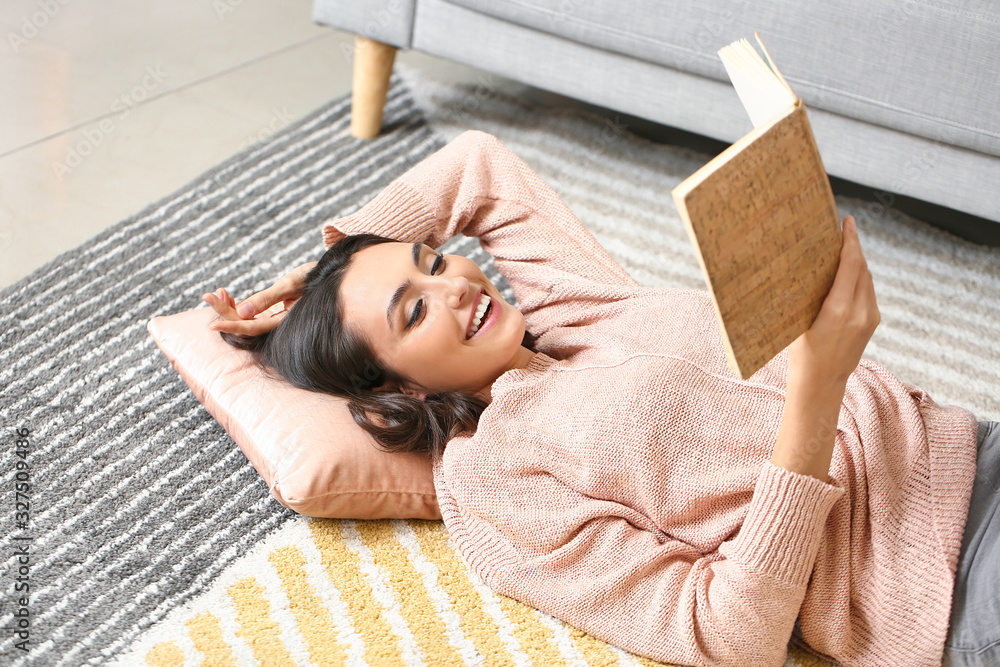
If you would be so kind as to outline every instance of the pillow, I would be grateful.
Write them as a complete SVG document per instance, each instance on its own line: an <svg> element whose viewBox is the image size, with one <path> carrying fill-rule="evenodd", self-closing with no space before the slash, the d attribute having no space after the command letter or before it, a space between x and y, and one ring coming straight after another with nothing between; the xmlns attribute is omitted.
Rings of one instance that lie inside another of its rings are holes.
<svg viewBox="0 0 1000 667"><path fill-rule="evenodd" d="M158 346L209 413L221 424L266 482L272 495L285 507L307 516L357 519L396 518L441 519L436 499L429 455L387 453L378 449L373 438L355 423L344 399L296 388L285 382L266 378L247 352L233 348L207 326L216 317L214 310L204 307L178 314L153 318L146 327Z"/></svg>

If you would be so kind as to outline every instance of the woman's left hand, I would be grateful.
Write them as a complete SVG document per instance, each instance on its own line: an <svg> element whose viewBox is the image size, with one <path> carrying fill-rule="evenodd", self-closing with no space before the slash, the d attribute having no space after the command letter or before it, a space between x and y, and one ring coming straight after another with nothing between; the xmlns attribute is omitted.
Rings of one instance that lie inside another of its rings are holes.
<svg viewBox="0 0 1000 667"><path fill-rule="evenodd" d="M220 319L213 321L208 327L216 331L246 336L254 336L264 334L277 326L302 294L306 278L318 262L309 262L295 268L279 279L271 286L250 296L238 305L223 287L212 293L207 293L201 298L220 315ZM269 317L263 314L270 313Z"/></svg>
<svg viewBox="0 0 1000 667"><path fill-rule="evenodd" d="M203 301L213 308L220 318L210 323L209 328L217 331L247 334L241 329L234 330L232 325L225 324L228 322L249 323L247 319L240 316L236 309L236 303L234 299L225 288L219 288L213 293L207 293L202 296ZM255 335L274 328L287 313L284 303L280 302L270 309L270 318L258 317L251 317L252 325L256 328L248 335ZM240 324L235 327L246 327L248 324Z"/></svg>

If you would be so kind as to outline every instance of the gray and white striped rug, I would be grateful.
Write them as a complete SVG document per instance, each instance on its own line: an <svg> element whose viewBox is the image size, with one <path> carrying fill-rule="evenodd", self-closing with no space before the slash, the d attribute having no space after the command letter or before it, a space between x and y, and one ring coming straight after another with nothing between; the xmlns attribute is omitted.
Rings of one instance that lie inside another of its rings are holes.
<svg viewBox="0 0 1000 667"><path fill-rule="evenodd" d="M368 143L348 136L349 99L336 100L262 145L254 147L0 293L0 463L6 492L0 514L0 663L18 665L102 664L124 653L142 632L203 591L231 564L295 516L270 498L263 482L224 432L200 406L148 337L145 327L149 318L198 306L201 293L223 285L239 297L261 288L289 268L319 256L322 221L356 210L395 177L463 130L472 127L493 133L543 175L619 262L642 284L703 287L697 265L668 191L711 156L649 142L594 114L537 108L488 85L446 85L401 66L392 81L382 137ZM964 405L983 418L1000 419L1000 250L970 245L895 212L869 210L863 202L841 199L841 212L856 214L875 279L883 320L868 355L942 401ZM458 240L453 247L475 256L497 282L503 282L471 241ZM18 613L26 614L29 652L17 649ZM24 482L23 498L14 496L17 481Z"/></svg>
<svg viewBox="0 0 1000 667"><path fill-rule="evenodd" d="M321 252L321 222L358 208L395 177L444 144L421 119L401 79L395 77L386 111L387 132L374 142L355 140L348 134L350 99L333 101L266 144L252 148L0 293L0 421L3 437L0 459L4 489L0 518L1 664L55 665L102 664L126 647L137 633L198 592L225 567L293 515L269 496L266 486L218 424L204 410L157 349L146 330L148 319L200 306L200 295L221 285L242 296L263 287L289 267L317 258ZM27 610L28 652L17 649L18 610ZM25 483L26 515L19 516L13 487L17 473ZM25 448L16 444L18 428L29 434ZM15 550L24 547L28 553L19 564Z"/></svg>

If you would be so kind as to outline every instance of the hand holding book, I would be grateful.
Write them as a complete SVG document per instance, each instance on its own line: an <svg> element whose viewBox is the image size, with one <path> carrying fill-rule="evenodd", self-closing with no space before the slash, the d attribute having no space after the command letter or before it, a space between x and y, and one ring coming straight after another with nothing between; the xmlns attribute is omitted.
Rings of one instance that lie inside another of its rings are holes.
<svg viewBox="0 0 1000 667"><path fill-rule="evenodd" d="M802 101L795 95L757 36L766 61L743 39L720 50L720 57L755 128L674 189L673 195L701 265L714 302L731 368L746 379L787 346L789 351L785 406L772 458L773 464L827 481L836 435L839 412L849 374L854 370L880 319L871 276L862 253L853 217L845 218L843 234L832 193Z"/></svg>
<svg viewBox="0 0 1000 667"><path fill-rule="evenodd" d="M872 279L863 255L853 217L848 216L844 222L843 242L839 265L833 285L811 327L789 346L789 360L785 402L782 419L771 460L773 464L800 474L806 474L827 482L835 443L839 414L849 374L856 368L864 349L880 320Z"/></svg>
<svg viewBox="0 0 1000 667"><path fill-rule="evenodd" d="M864 350L880 321L873 281L861 248L854 218L849 216L844 220L843 241L838 269L832 286L824 301L821 309L811 326L792 343L789 349L789 368L790 380L835 386L843 394L848 377L858 365Z"/></svg>
<svg viewBox="0 0 1000 667"><path fill-rule="evenodd" d="M756 127L674 189L673 196L686 227L713 298L731 368L746 379L810 327L834 281L841 249L841 229L833 196L803 104L778 71L761 43L767 63L745 39L720 49L720 55L743 104Z"/></svg>

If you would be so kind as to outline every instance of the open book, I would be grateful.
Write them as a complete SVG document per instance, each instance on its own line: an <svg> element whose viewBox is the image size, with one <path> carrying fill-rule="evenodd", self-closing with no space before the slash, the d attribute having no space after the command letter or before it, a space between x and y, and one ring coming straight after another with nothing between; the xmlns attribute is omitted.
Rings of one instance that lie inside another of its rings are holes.
<svg viewBox="0 0 1000 667"><path fill-rule="evenodd" d="M795 95L756 34L764 59L745 38L721 49L718 53L755 128L676 187L671 193L698 257L715 305L730 367L746 379L811 326L833 282L839 262L841 229L832 191L815 142L802 100Z"/></svg>

